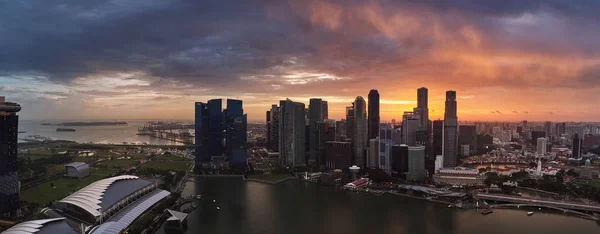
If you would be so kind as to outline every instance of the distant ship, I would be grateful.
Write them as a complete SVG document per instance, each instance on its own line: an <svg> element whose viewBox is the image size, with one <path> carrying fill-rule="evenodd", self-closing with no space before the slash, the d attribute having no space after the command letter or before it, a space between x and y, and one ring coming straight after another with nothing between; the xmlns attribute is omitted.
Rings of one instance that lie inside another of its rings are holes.
<svg viewBox="0 0 600 234"><path fill-rule="evenodd" d="M26 131L18 131L18 133L26 133Z"/></svg>
<svg viewBox="0 0 600 234"><path fill-rule="evenodd" d="M74 132L77 130L70 128L57 128L57 130L55 131L60 132Z"/></svg>

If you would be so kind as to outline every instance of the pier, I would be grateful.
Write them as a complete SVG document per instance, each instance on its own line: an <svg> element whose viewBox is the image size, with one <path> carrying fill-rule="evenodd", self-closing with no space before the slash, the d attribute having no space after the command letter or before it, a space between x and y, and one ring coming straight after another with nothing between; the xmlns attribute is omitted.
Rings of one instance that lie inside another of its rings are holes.
<svg viewBox="0 0 600 234"><path fill-rule="evenodd" d="M193 129L195 125L188 125L177 123L151 122L142 127L138 127L138 131L137 135L146 135L155 138L167 140L182 143L186 145L194 145L194 136L189 131L189 129Z"/></svg>

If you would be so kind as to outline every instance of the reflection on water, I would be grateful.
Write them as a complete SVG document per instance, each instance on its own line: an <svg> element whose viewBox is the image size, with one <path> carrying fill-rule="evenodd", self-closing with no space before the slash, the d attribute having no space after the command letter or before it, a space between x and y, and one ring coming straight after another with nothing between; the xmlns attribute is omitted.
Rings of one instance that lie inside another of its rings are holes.
<svg viewBox="0 0 600 234"><path fill-rule="evenodd" d="M153 138L149 136L142 136L136 135L138 127L142 127L148 121L128 121L128 125L108 126L77 126L69 127L77 130L74 132L58 132L55 130L61 126L49 126L41 125L43 121L19 121L19 131L26 131L26 133L19 133L17 138L21 139L29 136L38 135L51 138L55 140L66 140L75 141L81 143L87 143L91 142L103 144L121 144L124 142L137 144L170 145L181 145L181 143L174 142L161 139ZM190 133L194 133L193 129L190 129ZM25 141L19 140L20 143Z"/></svg>
<svg viewBox="0 0 600 234"><path fill-rule="evenodd" d="M316 234L347 233L362 233L373 234L388 233L411 234L415 233L438 234L476 234L485 233L496 234L507 233L516 234L525 233L529 234L596 233L600 231L600 227L593 221L552 213L538 213L530 217L526 215L527 210L495 210L493 214L485 216L474 210L461 210L434 203L386 194L381 196L343 191L338 189L295 180L288 181L275 185L270 185L253 182L246 182L238 178L196 178L197 182L188 182L182 195L201 194L203 199L196 201L197 209L190 214L187 233L225 233L229 234L250 233L312 233ZM222 210L216 210L217 204ZM211 201L217 199L216 204ZM162 229L157 233L164 233Z"/></svg>

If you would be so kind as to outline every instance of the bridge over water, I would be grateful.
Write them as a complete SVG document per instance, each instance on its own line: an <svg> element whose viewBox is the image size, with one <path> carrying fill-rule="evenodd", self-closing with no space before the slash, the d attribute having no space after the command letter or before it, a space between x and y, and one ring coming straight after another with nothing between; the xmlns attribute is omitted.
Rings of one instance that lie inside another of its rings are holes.
<svg viewBox="0 0 600 234"><path fill-rule="evenodd" d="M540 207L560 208L564 209L584 211L589 211L593 212L600 213L600 205L571 202L559 201L555 200L537 199L527 198L497 194L479 193L474 195L474 198L482 200L495 201L514 203L522 204L533 205Z"/></svg>

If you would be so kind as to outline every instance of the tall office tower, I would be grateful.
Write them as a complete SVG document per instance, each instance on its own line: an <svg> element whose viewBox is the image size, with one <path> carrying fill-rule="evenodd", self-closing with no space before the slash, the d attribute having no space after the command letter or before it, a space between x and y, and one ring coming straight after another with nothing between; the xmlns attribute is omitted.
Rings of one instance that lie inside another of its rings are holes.
<svg viewBox="0 0 600 234"><path fill-rule="evenodd" d="M269 110L270 111L266 111L266 131L265 136L266 134L267 149L270 150L271 150L271 146L270 148L271 142L271 124L272 126L271 119L271 111Z"/></svg>
<svg viewBox="0 0 600 234"><path fill-rule="evenodd" d="M280 114L279 108L275 103L268 112L270 114L268 118L268 131L267 136L268 134L267 140L268 138L268 150L274 152L279 152L279 112Z"/></svg>
<svg viewBox="0 0 600 234"><path fill-rule="evenodd" d="M476 153L477 147L477 133L476 126L474 125L460 125L459 128L458 135L459 133L458 141L458 145L469 145L469 151L471 151L467 155Z"/></svg>
<svg viewBox="0 0 600 234"><path fill-rule="evenodd" d="M444 121L442 120L434 120L432 126L432 149L433 147L432 153L434 156L443 155L443 139Z"/></svg>
<svg viewBox="0 0 600 234"><path fill-rule="evenodd" d="M420 116L419 116L413 112L404 112L403 116L402 127L402 144L405 144L411 146L415 146L417 141L416 140L416 136L418 128L419 130L420 120Z"/></svg>
<svg viewBox="0 0 600 234"><path fill-rule="evenodd" d="M566 130L566 123L562 122L564 123L557 123L556 126L556 135L558 136L562 136L560 135L565 134Z"/></svg>
<svg viewBox="0 0 600 234"><path fill-rule="evenodd" d="M537 148L536 152L537 156L542 157L546 155L547 151L547 138L543 137L537 139Z"/></svg>
<svg viewBox="0 0 600 234"><path fill-rule="evenodd" d="M354 128L353 126L354 133L352 137L353 147L354 145L355 164L362 168L366 168L366 160L365 153L367 141L367 122L366 103L363 97L359 96L355 99L354 106Z"/></svg>
<svg viewBox="0 0 600 234"><path fill-rule="evenodd" d="M419 126L429 128L428 124L429 120L428 101L428 89L424 87L420 87L422 88L417 89L417 108L421 110L419 114L421 118L421 125Z"/></svg>
<svg viewBox="0 0 600 234"><path fill-rule="evenodd" d="M279 138L280 165L288 167L297 167L306 166L305 159L305 136L306 132L305 119L305 105L302 103L294 102L289 99L280 101Z"/></svg>
<svg viewBox="0 0 600 234"><path fill-rule="evenodd" d="M380 113L380 97L378 91L374 89L371 89L368 95L368 140L373 139L379 136Z"/></svg>
<svg viewBox="0 0 600 234"><path fill-rule="evenodd" d="M328 102L326 101L322 101L322 115L324 120L329 119L328 116Z"/></svg>
<svg viewBox="0 0 600 234"><path fill-rule="evenodd" d="M241 100L227 99L227 107L225 119L225 127L227 156L233 167L242 168L246 165L247 141L247 115L243 113L243 103Z"/></svg>
<svg viewBox="0 0 600 234"><path fill-rule="evenodd" d="M321 99L313 98L309 100L309 131L307 134L308 138L309 150L309 163L313 165L318 161L319 149L318 144L319 146L318 136L317 138L318 132L318 123L323 121L323 103Z"/></svg>
<svg viewBox="0 0 600 234"><path fill-rule="evenodd" d="M294 102L289 99L279 101L279 158L281 166L290 167L297 167L306 166L306 159L305 136L306 134L305 113L304 103Z"/></svg>
<svg viewBox="0 0 600 234"><path fill-rule="evenodd" d="M407 180L411 180L420 181L424 180L426 176L425 169L425 146L408 146L408 169Z"/></svg>
<svg viewBox="0 0 600 234"><path fill-rule="evenodd" d="M343 119L339 121L336 121L335 125L336 131L336 141L341 141L346 138L342 138L345 137L346 125L346 121L347 120Z"/></svg>
<svg viewBox="0 0 600 234"><path fill-rule="evenodd" d="M380 143L379 152L380 150L379 159L379 168L383 170L388 172L391 170L391 166L390 162L391 158L391 154L393 143L393 136L395 132L393 128L388 124L380 124L380 130L379 139Z"/></svg>
<svg viewBox="0 0 600 234"><path fill-rule="evenodd" d="M352 138L354 133L354 101L351 106L346 107L346 137L348 138Z"/></svg>
<svg viewBox="0 0 600 234"><path fill-rule="evenodd" d="M581 153L582 139L578 136L580 135L576 133L573 138L572 143L572 158L579 159L581 158Z"/></svg>
<svg viewBox="0 0 600 234"><path fill-rule="evenodd" d="M327 142L336 140L336 122L333 120L324 120L323 122L319 122L317 130L318 132L317 136L318 138L318 152L316 164L321 168L324 168L326 164L326 148Z"/></svg>
<svg viewBox="0 0 600 234"><path fill-rule="evenodd" d="M222 99L215 99L207 101L208 115L208 156L208 161L213 156L220 156L224 155L223 138L223 134L224 130L223 121L224 119L222 105Z"/></svg>
<svg viewBox="0 0 600 234"><path fill-rule="evenodd" d="M370 168L379 168L379 166L380 142L379 137L377 137L373 139L369 139L368 155L368 159L367 166Z"/></svg>
<svg viewBox="0 0 600 234"><path fill-rule="evenodd" d="M458 117L457 116L457 109L456 92L451 90L446 92L446 97L444 119L444 155L444 167L455 167L457 163L457 157L456 159L458 153L457 148L458 143L457 134Z"/></svg>
<svg viewBox="0 0 600 234"><path fill-rule="evenodd" d="M537 139L540 138L545 138L546 136L544 131L531 131L531 143L535 148L537 145Z"/></svg>
<svg viewBox="0 0 600 234"><path fill-rule="evenodd" d="M409 151L408 153L409 146L405 145L394 145L393 147L392 145L391 166L391 170L393 175L406 179L406 172L407 174L409 169L408 166L409 162L408 161L408 157Z"/></svg>
<svg viewBox="0 0 600 234"><path fill-rule="evenodd" d="M202 168L202 162L210 161L210 156L208 152L209 124L208 111L208 107L206 103L196 102L195 105L195 164L197 169Z"/></svg>
<svg viewBox="0 0 600 234"><path fill-rule="evenodd" d="M552 124L550 121L546 121L545 123L544 121L544 130L545 134L549 139L550 137L551 135L552 137L552 130L551 132L552 126L551 128Z"/></svg>
<svg viewBox="0 0 600 234"><path fill-rule="evenodd" d="M21 110L21 106L15 103L5 102L5 97L0 95L0 216L8 215L9 216L15 214L19 207L19 186L17 160L17 151L18 125L19 117L15 114Z"/></svg>

